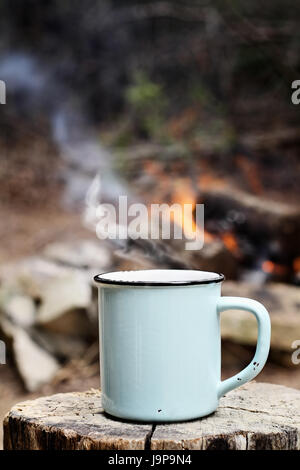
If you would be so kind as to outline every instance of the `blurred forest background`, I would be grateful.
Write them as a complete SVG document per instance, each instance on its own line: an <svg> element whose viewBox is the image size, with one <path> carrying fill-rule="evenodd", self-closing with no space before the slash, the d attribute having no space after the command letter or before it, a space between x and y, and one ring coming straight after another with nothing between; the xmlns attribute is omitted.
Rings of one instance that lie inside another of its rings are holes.
<svg viewBox="0 0 300 470"><path fill-rule="evenodd" d="M0 3L0 79L5 81L7 89L6 105L0 105L0 265L1 271L0 314L0 337L8 344L7 365L0 365L0 415L21 398L59 391L98 387L98 374L95 291L91 281L92 274L102 270L150 267L191 267L225 272L228 282L225 294L250 296L262 301L274 313L270 362L258 379L300 387L299 365L292 364L293 342L300 339L299 305L300 261L299 237L300 225L299 179L300 173L300 108L291 103L291 83L300 77L300 4L292 1L272 0L184 1L52 0L48 2L13 0ZM206 240L204 249L198 253L187 252L177 244L148 244L128 242L125 246L111 246L97 240L85 217L92 184L97 173L101 176L101 199L115 202L120 194L145 202L205 202ZM223 352L224 377L238 370L249 361L254 350L256 327L246 316L225 318Z"/></svg>

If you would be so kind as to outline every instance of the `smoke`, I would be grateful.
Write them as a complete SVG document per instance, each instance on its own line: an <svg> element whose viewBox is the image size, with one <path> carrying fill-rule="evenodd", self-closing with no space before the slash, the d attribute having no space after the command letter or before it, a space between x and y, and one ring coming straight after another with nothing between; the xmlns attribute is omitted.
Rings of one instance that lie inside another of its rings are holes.
<svg viewBox="0 0 300 470"><path fill-rule="evenodd" d="M60 176L65 183L62 203L65 207L72 208L82 211L84 225L96 234L96 226L99 219L99 212L105 203L117 205L120 196L127 196L129 203L139 201L137 197L123 180L117 176L113 169L113 154L102 145L79 100L75 100L73 95L66 90L62 84L57 82L54 77L54 72L45 65L24 52L20 52L0 58L0 77L6 81L9 98L8 109L13 109L16 116L25 118L27 126L32 124L34 132L38 133L39 129L36 125L36 120L40 116L47 120L50 134L48 138L55 143L63 163ZM174 267L185 267L168 249L167 245L157 240L153 241L149 239L132 239L129 234L128 238L111 240L114 250L120 250L124 256L132 257L137 252L150 259L158 265ZM117 224L117 231L128 228Z"/></svg>
<svg viewBox="0 0 300 470"><path fill-rule="evenodd" d="M95 183L95 174L99 186L98 191L100 191L100 177L101 179L101 200L108 202L116 202L117 198L119 194L125 194L129 195L129 190L126 184L117 177L113 170L111 165L113 158L112 153L105 148L101 144L95 133L84 119L83 114L78 112L68 105L57 110L53 116L52 121L52 125L53 137L60 150L60 154L66 164L63 174L64 179L66 182L66 188L64 198L64 202L67 206L82 205L86 200L86 194L94 191Z"/></svg>
<svg viewBox="0 0 300 470"><path fill-rule="evenodd" d="M101 175L97 174L87 192L85 201L86 203L83 220L85 226L97 234L98 238L102 238L102 233L99 232L99 221L104 214L109 221L109 231L113 234L118 234L120 235L108 239L114 250L117 250L118 255L123 258L134 259L141 257L145 260L149 260L157 266L174 268L175 269L187 269L187 264L180 259L167 243L157 240L151 240L151 238L136 238L130 231L127 226L118 222L113 213L110 214L110 210L107 204L102 202L102 196L103 192ZM122 233L127 235L123 238ZM119 216L119 220L123 218Z"/></svg>
<svg viewBox="0 0 300 470"><path fill-rule="evenodd" d="M103 201L115 202L119 194L129 194L129 189L114 173L111 166L113 155L101 143L93 128L82 105L54 76L54 71L25 52L20 51L0 58L0 78L6 82L9 97L7 107L9 113L16 117L15 122L23 118L26 126L30 126L37 136L41 130L38 125L39 121L47 120L50 134L48 138L55 143L63 163L60 172L60 178L64 181L65 188L62 203L65 207L83 210L85 205L85 197L94 180L96 174L101 175L101 197Z"/></svg>

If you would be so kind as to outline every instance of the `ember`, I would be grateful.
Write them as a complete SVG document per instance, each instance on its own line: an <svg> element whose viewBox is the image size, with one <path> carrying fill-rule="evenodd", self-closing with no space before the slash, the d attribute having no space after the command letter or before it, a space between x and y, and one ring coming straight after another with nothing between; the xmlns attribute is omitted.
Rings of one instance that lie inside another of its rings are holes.
<svg viewBox="0 0 300 470"><path fill-rule="evenodd" d="M286 274L288 269L287 266L277 264L269 260L267 260L262 263L262 268L264 272L269 273L282 274L282 275Z"/></svg>

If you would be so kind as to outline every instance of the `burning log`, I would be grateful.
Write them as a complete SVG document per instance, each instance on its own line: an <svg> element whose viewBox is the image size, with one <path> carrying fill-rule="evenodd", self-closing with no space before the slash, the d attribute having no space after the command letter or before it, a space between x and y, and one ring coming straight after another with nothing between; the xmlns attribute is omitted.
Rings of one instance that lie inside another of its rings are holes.
<svg viewBox="0 0 300 470"><path fill-rule="evenodd" d="M186 252L185 255L189 261L188 260L189 269L198 269L206 271L221 272L229 279L236 279L238 274L238 264L237 259L232 251L227 248L221 240L215 240L206 244L201 250L193 252Z"/></svg>
<svg viewBox="0 0 300 470"><path fill-rule="evenodd" d="M293 238L300 234L300 209L284 203L266 199L235 189L225 186L212 189L206 189L200 193L206 205L206 218L210 219L213 214L218 218L222 216L226 217L226 221L235 226L241 225L242 226L246 225L249 230L254 233L261 232L273 235L279 234L279 236Z"/></svg>
<svg viewBox="0 0 300 470"><path fill-rule="evenodd" d="M300 222L300 208L298 207L256 196L228 186L204 189L201 193L201 200L205 205L205 215L206 229L220 236L225 233L232 233L236 238L244 266L259 268L268 273L274 271L275 277L279 280L292 280L294 275L293 262L299 254ZM277 265L273 269L271 264L266 262L267 260Z"/></svg>
<svg viewBox="0 0 300 470"><path fill-rule="evenodd" d="M262 149L268 150L270 147L277 148L284 145L290 145L294 143L298 143L300 138L298 128L281 128L277 130L272 129L272 131L267 132L265 131L262 133L249 134L242 137L241 142L246 148L255 149L255 150Z"/></svg>
<svg viewBox="0 0 300 470"><path fill-rule="evenodd" d="M158 268L181 269L198 269L206 271L221 272L228 278L232 279L236 279L238 270L237 260L233 253L227 248L221 240L215 240L208 243L200 250L193 250L189 251L184 249L184 240L155 241L142 239L136 240L129 240L123 250L117 250L114 254L114 262L119 270L138 269L153 269Z"/></svg>

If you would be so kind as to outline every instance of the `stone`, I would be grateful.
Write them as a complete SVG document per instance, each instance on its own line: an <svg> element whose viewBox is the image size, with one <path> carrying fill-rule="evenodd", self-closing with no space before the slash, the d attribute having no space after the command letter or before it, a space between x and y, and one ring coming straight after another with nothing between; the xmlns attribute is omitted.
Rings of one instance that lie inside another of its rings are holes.
<svg viewBox="0 0 300 470"><path fill-rule="evenodd" d="M87 312L91 305L92 301L92 273L85 270L61 265L57 264L52 261L39 257L30 257L4 267L0 270L0 278L11 292L18 292L27 297L31 297L33 302L37 304L35 323L58 333L65 333L71 335L88 335L91 327Z"/></svg>
<svg viewBox="0 0 300 470"><path fill-rule="evenodd" d="M65 265L82 269L95 268L100 272L108 268L111 263L111 251L102 241L84 240L80 240L75 242L58 242L47 245L43 253L45 257L55 262Z"/></svg>
<svg viewBox="0 0 300 470"><path fill-rule="evenodd" d="M11 263L0 266L0 278L5 285L10 286L8 287L31 297L39 301L42 297L45 285L51 280L65 276L72 272L72 269L57 264L49 260L43 258L39 256L30 257Z"/></svg>
<svg viewBox="0 0 300 470"><path fill-rule="evenodd" d="M152 424L126 422L106 415L101 407L101 393L96 390L80 393L64 393L16 404L4 418L4 450L11 450L124 450L196 450L215 449L264 450L262 449L300 450L300 391L282 386L269 384L252 382L231 392L220 400L220 404L216 412L206 417L188 422L152 425Z"/></svg>
<svg viewBox="0 0 300 470"><path fill-rule="evenodd" d="M42 295L41 304L38 309L37 316L37 323L52 331L72 335L87 336L90 332L90 324L85 311L89 308L92 300L92 290L91 286L80 272L74 271L64 276L49 280L45 285Z"/></svg>
<svg viewBox="0 0 300 470"><path fill-rule="evenodd" d="M10 295L2 304L1 307L1 311L15 324L25 328L33 325L35 321L36 315L36 307L34 302L32 298L28 296L20 294Z"/></svg>
<svg viewBox="0 0 300 470"><path fill-rule="evenodd" d="M81 358L88 348L89 342L77 335L74 336L66 334L58 333L51 331L47 329L37 328L32 328L30 332L33 339L37 344L47 352L55 357L61 361L71 360L74 359Z"/></svg>
<svg viewBox="0 0 300 470"><path fill-rule="evenodd" d="M292 354L292 342L300 338L299 304L300 302L299 287L278 283L271 283L259 286L248 283L230 281L226 281L222 287L222 295L227 296L232 296L247 297L259 301L266 307L270 314L272 327L271 344L271 349L289 352ZM221 313L222 338L230 340L240 344L252 345L256 345L257 339L257 326L255 317L249 313L237 310L229 310Z"/></svg>
<svg viewBox="0 0 300 470"><path fill-rule="evenodd" d="M23 329L6 320L2 322L1 326L6 336L11 339L14 358L17 369L23 381L26 388L29 392L33 392L39 389L42 385L50 382L54 378L60 367L60 365L56 359L33 341L29 334Z"/></svg>

